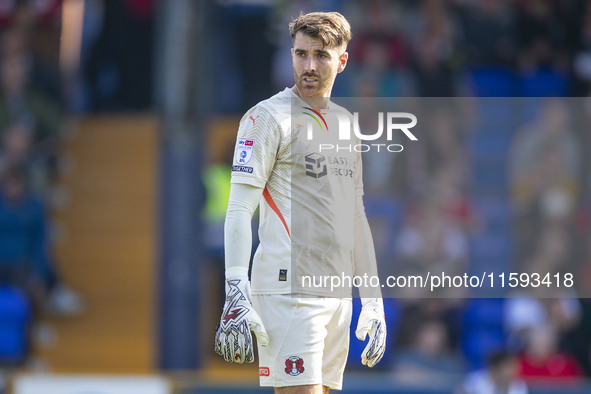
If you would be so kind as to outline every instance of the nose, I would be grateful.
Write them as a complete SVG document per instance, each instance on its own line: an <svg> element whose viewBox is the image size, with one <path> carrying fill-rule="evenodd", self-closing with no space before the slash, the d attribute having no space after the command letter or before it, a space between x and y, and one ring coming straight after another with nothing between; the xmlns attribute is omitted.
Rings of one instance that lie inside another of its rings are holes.
<svg viewBox="0 0 591 394"><path fill-rule="evenodd" d="M310 73L315 73L316 67L316 63L314 59L314 56L308 56L308 58L306 60L305 68L305 72Z"/></svg>

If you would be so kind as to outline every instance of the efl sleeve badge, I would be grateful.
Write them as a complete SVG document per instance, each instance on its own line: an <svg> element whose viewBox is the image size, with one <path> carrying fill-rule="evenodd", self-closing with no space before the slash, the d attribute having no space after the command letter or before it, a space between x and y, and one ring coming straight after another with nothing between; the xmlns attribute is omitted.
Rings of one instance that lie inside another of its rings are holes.
<svg viewBox="0 0 591 394"><path fill-rule="evenodd" d="M252 157L254 146L255 141L253 139L239 138L236 149L235 148L234 162L239 165L244 165L248 163Z"/></svg>

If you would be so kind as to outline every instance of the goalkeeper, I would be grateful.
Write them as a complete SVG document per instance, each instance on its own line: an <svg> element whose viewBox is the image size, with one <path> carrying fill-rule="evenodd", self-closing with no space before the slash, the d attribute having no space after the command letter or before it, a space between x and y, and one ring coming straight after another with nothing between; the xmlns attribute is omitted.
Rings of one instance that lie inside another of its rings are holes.
<svg viewBox="0 0 591 394"><path fill-rule="evenodd" d="M351 298L318 294L314 297L305 297L291 286L294 274L291 261L293 245L302 240L291 239L292 206L303 206L326 224L324 232L312 242L316 255L315 266L334 270L336 260L356 275L378 275L372 238L363 205L361 154L356 152L341 152L338 158L311 152L304 159L296 154L291 145L298 130L292 130L292 110L294 105L301 105L323 121L331 115L344 110L329 100L336 76L346 68L348 56L346 48L351 38L349 22L337 12L317 12L300 15L289 26L293 43L292 54L295 85L258 104L247 112L240 121L233 163L230 195L225 225L226 300L215 338L215 351L230 363L254 362L252 331L258 338L260 385L275 387L275 393L327 393L331 388L340 390L348 352L352 305ZM363 306L357 325L356 336L361 340L369 339L362 356L363 364L372 367L379 362L385 351L386 326L380 290L359 288ZM247 278L252 239L251 226L252 215L260 204L259 244L253 261L252 282ZM346 166L346 172L341 171L334 166Z"/></svg>

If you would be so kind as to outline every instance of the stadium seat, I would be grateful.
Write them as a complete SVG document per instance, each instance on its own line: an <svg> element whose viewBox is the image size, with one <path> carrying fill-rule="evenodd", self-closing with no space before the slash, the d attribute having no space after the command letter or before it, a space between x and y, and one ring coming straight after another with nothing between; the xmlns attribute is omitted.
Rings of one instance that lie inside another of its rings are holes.
<svg viewBox="0 0 591 394"><path fill-rule="evenodd" d="M365 209L367 218L371 225L375 223L380 223L381 227L385 232L385 234L380 234L380 238L387 240L395 239L396 233L402 220L403 208L402 204L398 201L392 198L385 198L373 197L368 195L364 200ZM376 254L379 261L385 261L391 254L391 244L388 242L382 242L380 248L380 243L376 242ZM375 234L373 241L377 241Z"/></svg>
<svg viewBox="0 0 591 394"><path fill-rule="evenodd" d="M472 193L488 191L506 192L508 189L508 181L505 166L505 162L499 157L488 157L488 158L481 156L472 160L472 173L473 181L471 187L474 189Z"/></svg>
<svg viewBox="0 0 591 394"><path fill-rule="evenodd" d="M0 286L0 365L18 365L24 361L28 353L28 331L32 316L31 308L29 300L25 293L19 289L8 286Z"/></svg>
<svg viewBox="0 0 591 394"><path fill-rule="evenodd" d="M486 326L490 326L498 328L501 327L504 310L504 304L503 299L494 298L490 299L486 298L487 299L475 299L470 301L466 306L463 313L463 324L471 327L477 325L481 327Z"/></svg>
<svg viewBox="0 0 591 394"><path fill-rule="evenodd" d="M487 225L495 224L499 223L508 225L513 215L512 209L507 199L484 197L475 199L475 204L477 211L485 221Z"/></svg>
<svg viewBox="0 0 591 394"><path fill-rule="evenodd" d="M475 96L484 97L511 97L515 96L514 82L514 78L512 74L508 69L501 67L488 67L474 67L467 72L468 81L473 91Z"/></svg>
<svg viewBox="0 0 591 394"><path fill-rule="evenodd" d="M479 369L485 366L487 356L494 351L501 349L505 347L505 339L503 334L498 332L485 330L479 331L476 330L469 334L465 334L463 338L463 349L464 355L469 365L470 369L474 370Z"/></svg>
<svg viewBox="0 0 591 394"><path fill-rule="evenodd" d="M489 134L511 136L514 130L516 116L516 104L519 100L515 98L482 97L477 99L476 104L477 117L476 130L473 131L479 134Z"/></svg>
<svg viewBox="0 0 591 394"><path fill-rule="evenodd" d="M496 157L501 158L506 157L511 142L509 138L501 133L477 133L470 136L468 140L468 147L475 157Z"/></svg>
<svg viewBox="0 0 591 394"><path fill-rule="evenodd" d="M471 255L481 257L488 257L509 258L512 250L512 240L508 235L497 232L489 232L481 234L473 236L470 240Z"/></svg>
<svg viewBox="0 0 591 394"><path fill-rule="evenodd" d="M505 347L506 340L503 328L503 299L497 298L484 298L482 299L473 299L464 308L462 319L462 347L464 354L470 365L474 370L483 367L486 357L490 352Z"/></svg>
<svg viewBox="0 0 591 394"><path fill-rule="evenodd" d="M402 205L396 200L389 196L386 198L380 198L369 196L363 199L368 220L379 218L384 218L390 220L393 226L395 227L400 224L402 213Z"/></svg>
<svg viewBox="0 0 591 394"><path fill-rule="evenodd" d="M568 83L566 75L549 68L543 68L532 74L520 76L522 97L563 97L567 95L568 91Z"/></svg>

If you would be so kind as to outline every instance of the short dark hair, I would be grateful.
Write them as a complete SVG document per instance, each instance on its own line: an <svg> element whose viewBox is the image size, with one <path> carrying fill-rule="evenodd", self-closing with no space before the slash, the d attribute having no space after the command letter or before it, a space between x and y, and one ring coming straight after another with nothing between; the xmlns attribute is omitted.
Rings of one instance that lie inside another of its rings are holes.
<svg viewBox="0 0 591 394"><path fill-rule="evenodd" d="M498 350L494 351L488 355L487 359L487 363L489 367L494 369L511 360L517 356L515 354L509 351L502 349Z"/></svg>
<svg viewBox="0 0 591 394"><path fill-rule="evenodd" d="M352 37L350 25L346 18L341 14L337 12L312 12L306 14L302 13L289 24L292 41L294 41L296 34L300 31L311 37L320 39L324 47L338 47L347 45Z"/></svg>

